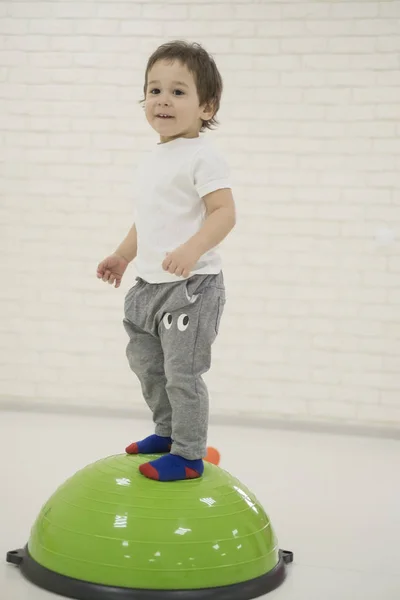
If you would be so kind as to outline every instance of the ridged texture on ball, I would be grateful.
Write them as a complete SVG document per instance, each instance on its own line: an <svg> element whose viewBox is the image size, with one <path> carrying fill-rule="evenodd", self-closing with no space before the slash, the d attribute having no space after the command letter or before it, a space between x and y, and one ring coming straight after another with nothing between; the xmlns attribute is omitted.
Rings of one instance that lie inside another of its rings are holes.
<svg viewBox="0 0 400 600"><path fill-rule="evenodd" d="M41 565L60 574L81 580L105 585L147 589L197 589L222 586L243 582L268 573L279 563L278 543L268 517L252 493L236 479L225 471L207 462L202 479L165 483L148 480L138 472L138 465L155 459L158 455L117 455L100 460L79 471L62 485L43 507L33 527L28 545L31 557Z"/></svg>

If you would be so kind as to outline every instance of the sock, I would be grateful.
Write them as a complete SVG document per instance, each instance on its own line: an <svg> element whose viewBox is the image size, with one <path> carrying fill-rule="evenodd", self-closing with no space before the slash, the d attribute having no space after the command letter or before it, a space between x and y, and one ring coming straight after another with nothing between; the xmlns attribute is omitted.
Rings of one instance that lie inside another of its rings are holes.
<svg viewBox="0 0 400 600"><path fill-rule="evenodd" d="M158 454L166 452L169 452L172 444L172 439L169 437L162 437L154 434L144 439L135 443L130 444L126 449L126 453L131 454Z"/></svg>
<svg viewBox="0 0 400 600"><path fill-rule="evenodd" d="M180 456L172 454L167 455L150 462L140 465L139 470L142 474L148 478L161 481L173 481L199 478L203 474L204 468L203 460L188 460Z"/></svg>

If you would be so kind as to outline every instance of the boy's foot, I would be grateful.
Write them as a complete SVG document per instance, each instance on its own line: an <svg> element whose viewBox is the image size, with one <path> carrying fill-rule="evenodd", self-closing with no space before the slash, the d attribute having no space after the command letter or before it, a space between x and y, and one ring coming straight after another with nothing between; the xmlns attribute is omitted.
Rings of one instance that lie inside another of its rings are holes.
<svg viewBox="0 0 400 600"><path fill-rule="evenodd" d="M172 443L172 439L169 437L162 437L154 434L142 440L131 444L125 449L127 454L157 454L169 452L171 448Z"/></svg>
<svg viewBox="0 0 400 600"><path fill-rule="evenodd" d="M174 481L199 478L203 474L204 468L203 460L189 460L177 455L169 454L153 461L140 465L139 470L141 474L148 478L161 481Z"/></svg>

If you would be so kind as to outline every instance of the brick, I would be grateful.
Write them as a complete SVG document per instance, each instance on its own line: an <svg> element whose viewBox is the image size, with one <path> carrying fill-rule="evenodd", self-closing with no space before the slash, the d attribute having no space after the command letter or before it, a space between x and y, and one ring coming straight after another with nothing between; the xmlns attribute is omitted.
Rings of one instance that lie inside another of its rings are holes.
<svg viewBox="0 0 400 600"><path fill-rule="evenodd" d="M311 414L319 417L324 416L325 418L345 421L350 418L355 419L357 408L355 404L350 404L349 402L331 401L325 401L322 403L318 401L310 401L309 405Z"/></svg>
<svg viewBox="0 0 400 600"><path fill-rule="evenodd" d="M357 35L383 36L390 35L398 35L399 31L399 25L397 19L378 19L374 19L362 20L356 20L354 24L354 33Z"/></svg>
<svg viewBox="0 0 400 600"><path fill-rule="evenodd" d="M256 35L256 24L252 21L242 21L226 20L220 21L216 20L204 28L210 30L212 35L231 36L235 38L241 37L245 38ZM254 44L254 38L253 41Z"/></svg>
<svg viewBox="0 0 400 600"><path fill-rule="evenodd" d="M391 104L381 103L376 106L376 112L378 119L389 119L400 120L400 104Z"/></svg>
<svg viewBox="0 0 400 600"><path fill-rule="evenodd" d="M44 51L50 49L50 40L44 36L36 35L28 35L13 35L6 37L2 38L4 43L7 50L12 51L34 52L39 51Z"/></svg>
<svg viewBox="0 0 400 600"><path fill-rule="evenodd" d="M372 88L368 90L353 89L353 97L355 102L364 103L376 103L374 104L393 102L400 102L400 85L398 88L388 87L380 87Z"/></svg>
<svg viewBox="0 0 400 600"><path fill-rule="evenodd" d="M330 121L339 121L344 122L348 121L352 122L359 121L373 121L376 113L376 106L372 105L359 105L355 106L349 105L327 106L326 109L326 119Z"/></svg>
<svg viewBox="0 0 400 600"><path fill-rule="evenodd" d="M351 90L349 89L325 87L321 89L306 90L304 93L304 99L306 103L315 104L335 104L333 105L343 104L347 105L351 98Z"/></svg>
<svg viewBox="0 0 400 600"><path fill-rule="evenodd" d="M376 81L379 86L395 86L400 87L400 71L382 71L377 73Z"/></svg>
<svg viewBox="0 0 400 600"><path fill-rule="evenodd" d="M301 57L296 55L260 56L256 55L253 59L254 69L263 71L267 70L292 71L296 70L300 67L301 61Z"/></svg>
<svg viewBox="0 0 400 600"><path fill-rule="evenodd" d="M380 396L380 404L390 409L393 408L394 410L398 409L398 392L396 388L394 390L388 389L382 389ZM386 363L390 369L397 373L399 372L400 364L400 358L392 359L387 358L386 360L391 362ZM398 384L396 387L398 388Z"/></svg>
<svg viewBox="0 0 400 600"><path fill-rule="evenodd" d="M54 51L76 52L89 51L92 49L93 44L93 40L88 36L80 35L82 36L56 36L49 38L48 43L50 49ZM43 39L47 39L43 37Z"/></svg>
<svg viewBox="0 0 400 600"><path fill-rule="evenodd" d="M314 55L310 54L302 57L302 65L310 69L322 70L345 71L349 69L349 58L344 55L334 55L330 54L325 56L319 55Z"/></svg>
<svg viewBox="0 0 400 600"><path fill-rule="evenodd" d="M261 19L257 21L257 36L268 38L272 37L285 38L307 35L307 30L306 23L300 20L281 20L277 21L269 20L262 21Z"/></svg>
<svg viewBox="0 0 400 600"><path fill-rule="evenodd" d="M352 123L346 124L346 133L350 136L358 137L389 138L397 137L397 124L394 122L381 122L377 121L367 122L363 121L363 122Z"/></svg>
<svg viewBox="0 0 400 600"><path fill-rule="evenodd" d="M246 4L244 3L234 5L230 9L234 11L235 18L239 20L246 19L252 19L256 21L263 20L272 20L274 21L281 18L282 12L282 8L278 4L268 3L262 3L264 4L250 2Z"/></svg>
<svg viewBox="0 0 400 600"><path fill-rule="evenodd" d="M280 43L280 48L283 53L298 54L326 53L328 49L328 40L323 37L313 37L294 37L290 39L285 38Z"/></svg>
<svg viewBox="0 0 400 600"><path fill-rule="evenodd" d="M96 10L96 14L97 18L102 19L112 18L121 20L126 19L139 18L142 14L142 9L144 5L130 1L120 2L117 1L113 2L107 2L97 3Z"/></svg>
<svg viewBox="0 0 400 600"><path fill-rule="evenodd" d="M400 272L400 257L398 256L393 256L388 258L388 267L389 271L391 271ZM398 220L397 214L396 213L396 219L394 220Z"/></svg>
<svg viewBox="0 0 400 600"><path fill-rule="evenodd" d="M355 37L347 36L335 37L327 41L327 48L329 52L336 53L373 53L376 49L376 40L372 37L353 36Z"/></svg>
<svg viewBox="0 0 400 600"><path fill-rule="evenodd" d="M19 396L34 397L36 394L36 384L32 381L28 382L21 379L10 378L1 382L2 395L7 396L18 399Z"/></svg>
<svg viewBox="0 0 400 600"><path fill-rule="evenodd" d="M354 55L350 56L349 67L350 69L359 70L371 69L376 70L382 70L386 71L390 69L394 70L398 68L398 57L394 54L376 54Z"/></svg>
<svg viewBox="0 0 400 600"><path fill-rule="evenodd" d="M350 35L354 34L354 21L349 19L345 20L334 20L331 19L327 20L307 20L304 22L305 30L308 35L312 34L316 36L332 37Z"/></svg>
<svg viewBox="0 0 400 600"><path fill-rule="evenodd" d="M120 23L120 30L123 35L142 35L140 36L149 35L153 36L158 35L162 35L163 31L163 23L155 23L149 20L127 20Z"/></svg>
<svg viewBox="0 0 400 600"><path fill-rule="evenodd" d="M352 19L356 22L361 19L375 19L378 15L378 2L350 2L352 1L340 3L336 2L330 4L330 16L334 19Z"/></svg>
<svg viewBox="0 0 400 600"><path fill-rule="evenodd" d="M400 173L397 171L389 171L385 172L380 172L368 173L365 178L366 184L371 186L378 187L391 187L398 188L400 181Z"/></svg>
<svg viewBox="0 0 400 600"><path fill-rule="evenodd" d="M45 69L35 69L33 70L27 66L19 69L12 69L9 75L8 80L13 83L17 83L38 84L42 85L51 83L52 79L52 75L50 71Z"/></svg>
<svg viewBox="0 0 400 600"><path fill-rule="evenodd" d="M57 5L54 9L55 14L57 18L80 19L86 19L95 18L96 16L98 4L95 2L78 2L69 0L68 2L58 2Z"/></svg>
<svg viewBox="0 0 400 600"><path fill-rule="evenodd" d="M51 2L26 2L12 1L14 2L9 2L7 7L8 15L13 18L29 19L42 18L48 18L54 16L56 13L56 5Z"/></svg>
<svg viewBox="0 0 400 600"><path fill-rule="evenodd" d="M391 1L381 2L379 4L379 17L389 18L400 19L400 6L398 2L390 0Z"/></svg>
<svg viewBox="0 0 400 600"><path fill-rule="evenodd" d="M104 36L116 36L119 32L121 28L121 22L116 19L112 19L108 18L104 19L98 19L92 18L90 19L80 19L75 21L75 31L77 35Z"/></svg>
<svg viewBox="0 0 400 600"><path fill-rule="evenodd" d="M317 19L325 19L330 17L330 3L319 3L302 1L297 3L284 3L281 7L281 19L304 19L308 20Z"/></svg>
<svg viewBox="0 0 400 600"><path fill-rule="evenodd" d="M52 36L57 35L71 35L77 32L77 28L78 22L72 19L60 19L50 18L46 19L42 18L43 19L33 19L29 21L29 32L33 34L40 34ZM23 22L22 19L19 21Z"/></svg>
<svg viewBox="0 0 400 600"><path fill-rule="evenodd" d="M20 67L27 64L28 61L26 53L19 51L9 51L5 50L0 53L0 64L3 66L16 66Z"/></svg>
<svg viewBox="0 0 400 600"><path fill-rule="evenodd" d="M64 68L69 67L73 64L71 54L67 53L59 52L55 53L51 52L36 52L28 55L27 59L27 63L35 67L39 67L44 69L54 67Z"/></svg>
<svg viewBox="0 0 400 600"><path fill-rule="evenodd" d="M196 19L200 19L203 17L207 18L208 14L208 7L204 7L200 11L198 7L191 7L181 4L173 4L169 3L163 4L158 4L151 2L153 3L146 5L145 3L142 7L142 19L149 19L153 21L178 20L187 20L188 16ZM213 19L215 19L218 12L218 7L213 7L212 9ZM229 10L229 6L225 6L225 18L230 19Z"/></svg>
<svg viewBox="0 0 400 600"><path fill-rule="evenodd" d="M394 407L386 407L377 405L375 406L361 406L361 405L357 407L357 419L372 423L376 426L381 424L393 427L393 424L400 422L400 408Z"/></svg>
<svg viewBox="0 0 400 600"><path fill-rule="evenodd" d="M352 387L353 386L341 384L343 385L336 386L332 391L331 395L333 399L347 403L347 404L352 403L354 407L356 407L356 414L358 410L357 406L361 405L364 406L371 406L379 402L379 391L366 385L364 386L360 385Z"/></svg>
<svg viewBox="0 0 400 600"><path fill-rule="evenodd" d="M24 20L15 19L9 18L0 19L0 34L5 35L24 35L28 33L28 22Z"/></svg>
<svg viewBox="0 0 400 600"><path fill-rule="evenodd" d="M399 36L393 36L383 36L376 39L376 50L379 52L399 52L400 48L400 40Z"/></svg>
<svg viewBox="0 0 400 600"><path fill-rule="evenodd" d="M250 39L246 38L242 39L234 39L232 43L234 52L248 54L253 56L260 54L271 54L276 55L279 51L279 44L278 40L272 39ZM251 59L256 69L257 67L257 57Z"/></svg>

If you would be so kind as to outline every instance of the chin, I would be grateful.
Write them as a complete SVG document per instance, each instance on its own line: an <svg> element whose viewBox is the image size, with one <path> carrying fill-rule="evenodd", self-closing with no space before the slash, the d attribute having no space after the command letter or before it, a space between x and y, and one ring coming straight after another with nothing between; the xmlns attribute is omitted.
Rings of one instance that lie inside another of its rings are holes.
<svg viewBox="0 0 400 600"><path fill-rule="evenodd" d="M174 128L168 127L160 127L155 124L153 128L159 135L169 137L174 137L180 135L180 132Z"/></svg>

